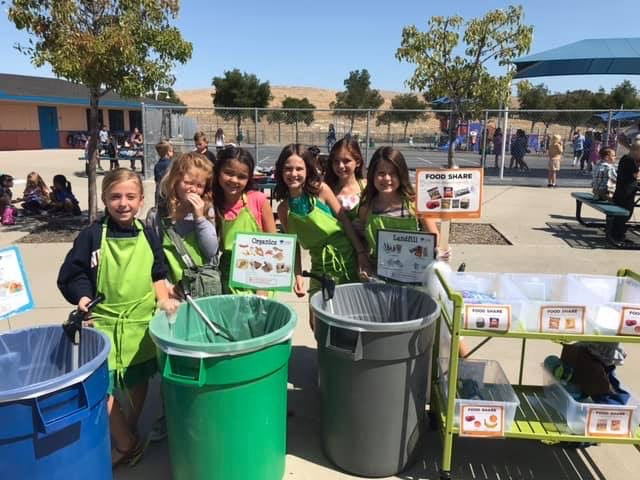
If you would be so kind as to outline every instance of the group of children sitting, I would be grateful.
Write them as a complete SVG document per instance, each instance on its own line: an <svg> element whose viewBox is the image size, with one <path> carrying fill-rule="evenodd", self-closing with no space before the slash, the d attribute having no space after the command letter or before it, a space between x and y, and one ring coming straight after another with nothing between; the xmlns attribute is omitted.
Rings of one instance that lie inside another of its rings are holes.
<svg viewBox="0 0 640 480"><path fill-rule="evenodd" d="M8 174L0 175L0 203L1 221L3 225L15 225L18 214L18 210L15 205L21 202L21 206L25 215L36 215L44 213L51 215L81 215L79 203L72 191L71 185L65 176L60 174L53 177L53 185L49 188L37 172L32 172L27 176L26 185L22 197L13 199L14 177Z"/></svg>

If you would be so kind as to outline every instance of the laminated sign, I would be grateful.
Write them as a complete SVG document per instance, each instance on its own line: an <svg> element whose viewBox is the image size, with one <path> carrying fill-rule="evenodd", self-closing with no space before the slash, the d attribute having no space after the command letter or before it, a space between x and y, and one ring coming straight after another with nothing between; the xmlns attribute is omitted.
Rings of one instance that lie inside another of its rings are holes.
<svg viewBox="0 0 640 480"><path fill-rule="evenodd" d="M460 436L504 437L504 427L505 413L503 405L481 405L469 403L460 403Z"/></svg>
<svg viewBox="0 0 640 480"><path fill-rule="evenodd" d="M416 212L430 216L443 219L468 218L479 218L481 213L483 178L483 170L479 168L466 168L462 169L416 169Z"/></svg>
<svg viewBox="0 0 640 480"><path fill-rule="evenodd" d="M465 305L464 318L464 329L496 331L499 332L505 332L509 331L511 324L511 305L477 304Z"/></svg>
<svg viewBox="0 0 640 480"><path fill-rule="evenodd" d="M253 233L237 233L235 237L232 252L230 286L236 288L246 288L260 290L291 291L294 277L296 235Z"/></svg>
<svg viewBox="0 0 640 480"><path fill-rule="evenodd" d="M28 311L34 308L32 296L27 277L24 270L21 254L17 246L13 246L4 249L0 249L0 319L8 318L16 314Z"/></svg>
<svg viewBox="0 0 640 480"><path fill-rule="evenodd" d="M423 279L424 269L435 260L436 235L431 233L412 231L388 230L378 230L377 243L378 248L377 255L377 273L380 277L405 283L420 283Z"/></svg>
<svg viewBox="0 0 640 480"><path fill-rule="evenodd" d="M630 307L631 306L626 306L622 308L620 323L618 330L618 335L625 335L636 336L640 335L640 306Z"/></svg>
<svg viewBox="0 0 640 480"><path fill-rule="evenodd" d="M588 411L586 423L586 436L590 436L597 437L601 436L614 437L630 437L632 434L632 418L635 408L619 408L591 407Z"/></svg>
<svg viewBox="0 0 640 480"><path fill-rule="evenodd" d="M585 322L585 314L586 310L585 306L558 305L556 306L544 306L540 308L540 332L546 333L584 334Z"/></svg>

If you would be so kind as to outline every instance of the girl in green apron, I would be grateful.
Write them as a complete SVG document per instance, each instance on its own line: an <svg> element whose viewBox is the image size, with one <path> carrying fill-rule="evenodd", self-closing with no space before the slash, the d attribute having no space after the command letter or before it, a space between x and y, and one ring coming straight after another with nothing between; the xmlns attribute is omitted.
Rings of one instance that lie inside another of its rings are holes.
<svg viewBox="0 0 640 480"><path fill-rule="evenodd" d="M263 193L255 189L253 178L255 162L249 151L238 147L229 146L219 152L215 170L213 184L214 200L222 246L222 254L220 259L223 293L243 294L262 293L251 290L243 290L229 287L231 256L235 234L239 232L251 233L256 232L277 233L275 222L270 203Z"/></svg>
<svg viewBox="0 0 640 480"><path fill-rule="evenodd" d="M361 198L366 182L363 177L363 158L357 141L352 138L344 138L334 144L329 155L328 166L324 180L331 189L352 222L356 219Z"/></svg>
<svg viewBox="0 0 640 480"><path fill-rule="evenodd" d="M156 352L148 331L148 325L157 307L172 313L176 311L179 302L170 298L166 283L167 271L160 243L155 233L135 218L143 202L143 186L139 175L127 169L121 168L106 173L102 185L102 197L107 212L102 220L93 224L79 234L65 260L58 277L58 286L67 300L77 305L80 311L87 311L86 305L100 293L106 299L95 307L88 324L105 333L111 339L111 349L108 361L110 383L108 405L111 434L113 438L112 466L138 461L144 446L135 433L138 419L146 396L148 380L156 371ZM113 389L126 389L131 403L129 415L125 415L113 393Z"/></svg>
<svg viewBox="0 0 640 480"><path fill-rule="evenodd" d="M401 152L390 147L380 147L373 155L369 166L367 178L367 186L364 191L359 213L359 220L364 227L364 233L371 256L375 259L377 255L377 231L383 229L412 230L416 231L421 230L439 235L436 223L433 219L422 216L418 217L415 213L415 191L409 180L409 174L407 165ZM449 251L439 253L439 258L448 259Z"/></svg>
<svg viewBox="0 0 640 480"><path fill-rule="evenodd" d="M169 277L174 286L180 283L186 266L185 261L179 253L166 228L170 225L180 237L185 248L195 265L200 266L207 264L217 265L218 241L215 225L212 188L213 166L205 156L196 152L182 154L178 159L173 161L161 185L163 197L166 204L166 218L155 216L154 220L156 232L162 232L161 241L170 272ZM212 295L219 294L219 290L208 293ZM175 292L177 297L181 292Z"/></svg>
<svg viewBox="0 0 640 480"><path fill-rule="evenodd" d="M328 186L320 180L312 163L313 155L301 144L291 144L284 148L276 162L276 187L274 193L276 199L283 200L278 207L278 216L286 232L297 235L298 245L308 249L311 259L311 273L330 275L339 284L359 281L359 268L367 268L366 250L358 238L347 215ZM298 248L295 271L296 277L294 291L300 298L305 295L304 282L301 272L300 252ZM322 286L313 278L310 283L309 295L315 293Z"/></svg>

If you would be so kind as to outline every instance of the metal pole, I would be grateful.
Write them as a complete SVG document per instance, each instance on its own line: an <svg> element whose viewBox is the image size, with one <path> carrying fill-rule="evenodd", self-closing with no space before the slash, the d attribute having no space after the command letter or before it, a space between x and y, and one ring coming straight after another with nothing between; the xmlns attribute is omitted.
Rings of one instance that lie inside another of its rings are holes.
<svg viewBox="0 0 640 480"><path fill-rule="evenodd" d="M605 146L609 146L610 142L609 142L611 131L611 127L613 111L610 108L608 118L606 136L605 142Z"/></svg>
<svg viewBox="0 0 640 480"><path fill-rule="evenodd" d="M144 179L148 178L148 174L151 169L149 168L150 152L147 151L147 133L145 127L146 122L145 121L146 112L145 111L145 104L143 101L141 104L141 121L141 125L143 136L143 148L142 169L143 177Z"/></svg>
<svg viewBox="0 0 640 480"><path fill-rule="evenodd" d="M487 141L488 131L487 133L488 123L488 112L489 111L485 110L484 122L483 131L483 141L482 150L481 163L481 167L484 168L486 164L486 157Z"/></svg>
<svg viewBox="0 0 640 480"><path fill-rule="evenodd" d="M370 131L370 115L371 111L367 109L367 117L366 132L366 136L365 157L365 164L368 164L369 158L369 153Z"/></svg>
<svg viewBox="0 0 640 480"><path fill-rule="evenodd" d="M254 110L254 123L255 127L254 130L255 138L254 136L255 148L255 160L256 164L259 164L259 157L258 136L258 110L256 107Z"/></svg>
<svg viewBox="0 0 640 480"><path fill-rule="evenodd" d="M505 105L504 114L504 126L502 143L501 152L500 179L504 179L504 169L506 150L507 135L508 121L508 115L509 107Z"/></svg>

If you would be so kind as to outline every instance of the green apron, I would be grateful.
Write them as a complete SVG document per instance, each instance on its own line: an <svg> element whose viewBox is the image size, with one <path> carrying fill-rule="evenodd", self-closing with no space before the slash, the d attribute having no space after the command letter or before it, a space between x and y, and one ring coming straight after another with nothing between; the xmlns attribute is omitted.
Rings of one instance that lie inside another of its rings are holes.
<svg viewBox="0 0 640 480"><path fill-rule="evenodd" d="M170 273L170 279L173 284L177 285L183 277L183 273L186 266L176 249L168 234L166 232L163 234L162 243L163 251L169 267ZM183 237L183 242L186 249L194 263L198 266L204 265L205 261L198 246L197 233L193 231Z"/></svg>
<svg viewBox="0 0 640 480"><path fill-rule="evenodd" d="M156 308L156 298L151 273L154 261L154 256L143 230L142 224L136 219L134 224L138 231L137 237L118 238L106 237L108 219L102 224L102 231L97 279L97 292L105 295L105 301L95 307L92 314L94 326L108 336L112 346L108 361L108 369L115 372L116 383L123 383L124 372L128 367L155 359L156 350L148 331L148 326Z"/></svg>
<svg viewBox="0 0 640 480"><path fill-rule="evenodd" d="M311 272L322 275L323 273L332 276L337 284L358 282L357 263L353 245L346 236L338 220L320 208L316 208L316 198L311 196L312 210L306 215L301 215L289 210L288 221L288 233L296 234L299 245L308 250L311 258ZM321 285L317 280L311 279L309 293L311 295L320 289Z"/></svg>
<svg viewBox="0 0 640 480"><path fill-rule="evenodd" d="M254 216L248 207L246 193L242 195L243 206L238 215L234 220L222 220L222 254L220 260L220 270L222 282L223 293L227 294L231 293L236 294L255 294L256 290L246 289L230 288L229 285L232 251L234 238L236 233L243 233L262 232Z"/></svg>
<svg viewBox="0 0 640 480"><path fill-rule="evenodd" d="M365 237L372 257L377 259L377 234L378 230L395 230L416 231L420 231L420 226L416 217L412 215L408 205L403 204L403 208L406 208L410 216L396 217L380 214L374 214L370 212L367 217L367 221L365 227Z"/></svg>

